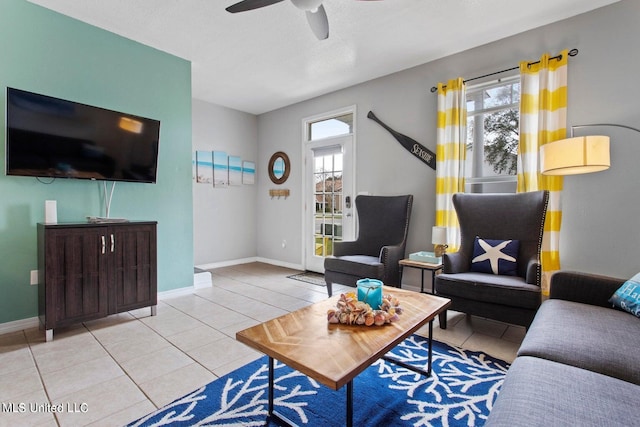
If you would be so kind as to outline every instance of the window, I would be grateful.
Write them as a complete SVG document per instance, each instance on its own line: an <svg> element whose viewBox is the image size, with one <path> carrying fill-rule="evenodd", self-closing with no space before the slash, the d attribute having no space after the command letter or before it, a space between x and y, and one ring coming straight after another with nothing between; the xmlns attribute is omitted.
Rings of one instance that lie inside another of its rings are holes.
<svg viewBox="0 0 640 427"><path fill-rule="evenodd" d="M308 140L311 141L331 137L347 135L351 134L353 131L353 113L348 113L348 114L308 123Z"/></svg>
<svg viewBox="0 0 640 427"><path fill-rule="evenodd" d="M519 139L519 114L520 84L518 75L496 82L492 82L470 87L467 92L467 149L465 167L465 191L472 193L512 193L516 191L517 178L516 174L517 154Z"/></svg>
<svg viewBox="0 0 640 427"><path fill-rule="evenodd" d="M314 151L314 189L315 211L314 219L315 255L324 256L333 255L333 242L342 240L343 198L343 187L342 183L343 171L343 154L340 146L334 146Z"/></svg>

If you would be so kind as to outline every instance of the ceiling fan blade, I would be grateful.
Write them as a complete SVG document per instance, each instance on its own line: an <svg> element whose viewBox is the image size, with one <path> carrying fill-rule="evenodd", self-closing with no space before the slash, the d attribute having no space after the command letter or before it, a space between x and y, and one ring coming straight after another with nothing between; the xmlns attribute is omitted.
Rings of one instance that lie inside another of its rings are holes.
<svg viewBox="0 0 640 427"><path fill-rule="evenodd" d="M259 8L264 7L284 1L285 0L243 0L226 8L225 10L231 13L235 13L247 11L252 10Z"/></svg>
<svg viewBox="0 0 640 427"><path fill-rule="evenodd" d="M313 32L319 40L323 40L328 38L329 34L329 25L327 16L323 5L321 4L315 12L310 11L306 11L307 20Z"/></svg>
<svg viewBox="0 0 640 427"><path fill-rule="evenodd" d="M292 3L298 8L305 11L311 11L315 10L322 4L322 0L291 0Z"/></svg>

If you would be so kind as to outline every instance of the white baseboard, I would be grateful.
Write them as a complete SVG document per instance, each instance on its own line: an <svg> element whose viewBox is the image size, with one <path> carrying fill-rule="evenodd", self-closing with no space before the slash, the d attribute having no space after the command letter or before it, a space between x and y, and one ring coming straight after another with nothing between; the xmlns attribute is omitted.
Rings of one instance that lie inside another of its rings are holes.
<svg viewBox="0 0 640 427"><path fill-rule="evenodd" d="M247 258L217 262L199 265L196 265L195 267L203 270L207 270L225 267L254 262L258 261L258 257L250 257L252 258Z"/></svg>
<svg viewBox="0 0 640 427"><path fill-rule="evenodd" d="M4 323L0 324L0 335L19 331L36 327L39 327L39 317L33 317L31 318L23 319Z"/></svg>
<svg viewBox="0 0 640 427"><path fill-rule="evenodd" d="M195 291L195 286L186 286L188 287L179 288L166 291L158 292L157 296L159 301L160 300L168 299L191 294Z"/></svg>
<svg viewBox="0 0 640 427"><path fill-rule="evenodd" d="M282 261L265 258L258 257L256 261L260 262L277 266L303 271L305 269L304 268L301 264L297 264L285 262Z"/></svg>
<svg viewBox="0 0 640 427"><path fill-rule="evenodd" d="M301 264L297 264L280 261L261 257L250 257L252 258L247 258L211 263L194 266L200 269L207 270L231 266L255 262L259 262L273 265L292 269L297 270L304 270L304 268Z"/></svg>
<svg viewBox="0 0 640 427"><path fill-rule="evenodd" d="M208 271L204 271L200 272L194 273L194 285L193 285L195 289L200 289L210 287L212 287L212 274Z"/></svg>

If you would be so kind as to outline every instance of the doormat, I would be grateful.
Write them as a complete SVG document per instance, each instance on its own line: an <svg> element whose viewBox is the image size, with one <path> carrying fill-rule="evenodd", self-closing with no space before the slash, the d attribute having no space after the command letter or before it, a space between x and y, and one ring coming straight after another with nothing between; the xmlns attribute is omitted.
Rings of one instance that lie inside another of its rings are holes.
<svg viewBox="0 0 640 427"><path fill-rule="evenodd" d="M308 283L319 286L326 287L326 283L323 274L308 271L306 272L300 273L288 276L286 277L288 278Z"/></svg>

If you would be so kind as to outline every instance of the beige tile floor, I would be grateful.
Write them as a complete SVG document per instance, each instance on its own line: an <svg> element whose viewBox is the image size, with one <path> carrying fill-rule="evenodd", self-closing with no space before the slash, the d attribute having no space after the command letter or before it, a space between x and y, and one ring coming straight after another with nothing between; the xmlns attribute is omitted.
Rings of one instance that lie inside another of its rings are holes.
<svg viewBox="0 0 640 427"><path fill-rule="evenodd" d="M326 288L285 278L296 271L260 263L251 263L213 270L213 287L198 290L193 294L159 301L157 316L151 317L149 308L121 314L55 331L53 342L44 343L44 332L34 329L0 335L0 426L114 426L123 425L257 358L261 355L233 339L237 331L326 298ZM467 349L482 351L511 362L526 331L522 328L451 312L447 331L434 326L434 338ZM334 285L334 293L340 292L342 287Z"/></svg>

